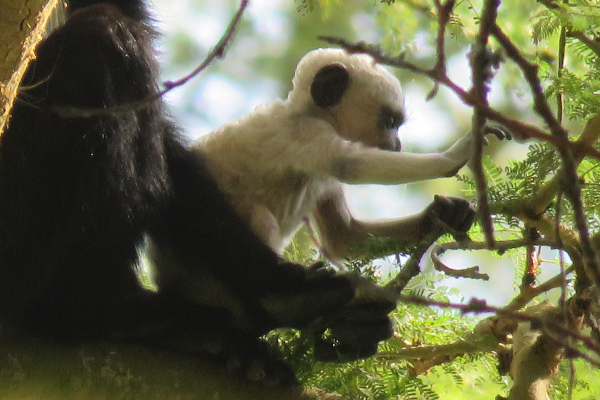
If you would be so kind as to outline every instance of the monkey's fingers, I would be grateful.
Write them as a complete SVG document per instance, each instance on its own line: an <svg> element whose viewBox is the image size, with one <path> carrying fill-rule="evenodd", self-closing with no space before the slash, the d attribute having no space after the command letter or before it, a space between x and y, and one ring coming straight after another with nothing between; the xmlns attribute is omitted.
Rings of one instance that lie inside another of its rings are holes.
<svg viewBox="0 0 600 400"><path fill-rule="evenodd" d="M369 357L376 353L379 342L391 337L393 333L392 323L388 315L396 306L395 296L387 290L360 276L351 276L355 292L354 299L337 315L325 322L325 327L315 333L315 358L324 361L350 361Z"/></svg>
<svg viewBox="0 0 600 400"><path fill-rule="evenodd" d="M376 353L379 342L390 338L394 332L391 321L387 314L390 307L384 307L380 304L372 303L354 307L346 311L343 318L338 319L330 325L325 334L318 333L315 338L315 357L322 361L350 361L369 357Z"/></svg>
<svg viewBox="0 0 600 400"><path fill-rule="evenodd" d="M430 214L430 218L438 219L450 229L458 233L466 233L470 228L474 220L476 212L473 206L466 200L453 197L436 195L433 202L428 209L428 214Z"/></svg>
<svg viewBox="0 0 600 400"><path fill-rule="evenodd" d="M484 135L492 134L492 135L496 136L498 140L511 140L512 138L512 134L505 128L498 125L495 125L491 124L493 125L486 125L484 128Z"/></svg>

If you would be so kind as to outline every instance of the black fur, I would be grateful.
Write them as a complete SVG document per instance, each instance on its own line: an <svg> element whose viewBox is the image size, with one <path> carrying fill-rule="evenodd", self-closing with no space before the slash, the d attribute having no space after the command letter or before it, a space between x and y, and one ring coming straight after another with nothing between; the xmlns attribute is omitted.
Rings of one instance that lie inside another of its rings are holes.
<svg viewBox="0 0 600 400"><path fill-rule="evenodd" d="M348 72L344 66L337 64L333 64L321 68L316 74L311 85L311 95L316 104L320 107L332 107L336 105L340 102L350 83L350 77Z"/></svg>
<svg viewBox="0 0 600 400"><path fill-rule="evenodd" d="M125 0L96 4L90 1L72 1L68 21L41 43L24 79L8 126L0 141L0 321L8 327L61 338L126 338L184 350L206 352L225 362L231 357L242 358L239 372L258 358L264 367L265 378L284 384L295 384L294 374L257 337L282 325L300 328L316 319L336 315L354 297L353 278L315 272L280 260L236 215L208 173L202 157L185 148L160 99L138 109L127 105L147 98L158 91L157 67L152 48L153 32L142 0ZM196 287L202 288L206 276L219 283L243 306L243 319L226 308L207 305L174 286L162 287L157 293L141 288L133 267L146 237L174 254L179 265L198 281ZM386 314L393 304L384 302L381 311L374 314L371 341L375 343L391 334ZM91 117L80 113L117 106L126 107ZM219 352L210 352L215 340L222 345ZM356 357L365 355L363 350L356 350Z"/></svg>

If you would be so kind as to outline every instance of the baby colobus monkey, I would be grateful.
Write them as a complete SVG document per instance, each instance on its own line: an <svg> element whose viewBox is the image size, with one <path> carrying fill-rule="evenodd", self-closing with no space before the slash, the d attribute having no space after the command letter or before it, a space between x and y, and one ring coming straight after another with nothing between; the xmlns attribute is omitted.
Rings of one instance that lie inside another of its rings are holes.
<svg viewBox="0 0 600 400"><path fill-rule="evenodd" d="M472 224L475 212L466 200L438 196L430 206L418 214L392 220L362 221L355 219L348 209L341 184L398 184L454 175L471 157L471 135L467 134L442 153L419 154L402 152L397 130L405 118L402 90L397 78L367 55L349 54L341 49L318 49L308 53L298 64L288 98L257 109L254 113L221 127L198 141L194 147L206 155L210 171L239 214L266 243L278 252L282 251L288 239L301 225L304 217L310 217L318 233L323 249L334 258L360 258L363 245L368 238L375 236L406 242L417 242L432 229L431 211L457 231L466 232Z"/></svg>

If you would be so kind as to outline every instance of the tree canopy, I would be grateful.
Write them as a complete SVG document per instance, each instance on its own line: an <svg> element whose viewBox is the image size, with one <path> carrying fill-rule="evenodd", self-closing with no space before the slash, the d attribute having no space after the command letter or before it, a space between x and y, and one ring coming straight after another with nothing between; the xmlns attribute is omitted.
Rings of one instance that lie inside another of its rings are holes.
<svg viewBox="0 0 600 400"><path fill-rule="evenodd" d="M484 124L499 124L516 139L510 144L478 140L475 161L455 177L411 185L406 189L370 190L366 197L356 190L356 207L367 215L386 216L400 212L409 213L423 207L433 193L456 194L470 198L478 208L478 222L466 238L441 229L416 246L404 248L373 241L370 258L350 261L344 268L357 270L400 293L398 308L394 311L395 337L383 344L375 358L346 364L318 363L311 358L310 344L300 332L279 330L265 338L279 346L306 385L354 399L577 399L600 399L600 187L599 183L600 137L600 4L595 0L514 0L448 1L436 0L370 1L350 0L276 0L254 3L246 9L236 35L227 43L222 59L214 59L201 75L167 94L176 118L194 138L264 103L286 95L297 60L313 47L340 46L350 51L368 53L399 76L405 87L408 110L415 103L412 119L399 133L412 151L431 151L471 130L481 139ZM161 49L166 82L190 72L215 45L240 3L236 1L157 1L157 13L164 35ZM116 348L86 365L85 380L71 378L87 395L99 385L110 386L102 391L119 398L147 398L153 378L138 379L129 349ZM0 362L0 389L13 390L26 380L22 367L36 360L29 341L28 352L15 352L6 341ZM310 230L301 230L284 256L304 263L322 257L313 245ZM160 381L165 398L178 391ZM216 390L200 398L221 398ZM53 352L54 345L35 353ZM73 358L85 356L76 349Z"/></svg>

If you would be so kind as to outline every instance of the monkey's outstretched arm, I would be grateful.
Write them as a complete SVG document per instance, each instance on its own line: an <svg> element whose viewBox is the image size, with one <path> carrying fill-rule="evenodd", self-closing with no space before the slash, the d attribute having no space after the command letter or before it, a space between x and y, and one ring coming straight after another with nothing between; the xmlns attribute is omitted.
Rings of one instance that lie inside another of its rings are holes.
<svg viewBox="0 0 600 400"><path fill-rule="evenodd" d="M470 133L460 138L450 147L444 151L437 153L415 153L390 151L366 146L361 143L347 140L339 136L332 126L322 121L310 120L297 124L303 133L298 135L303 142L293 150L307 149L304 157L295 157L297 162L296 166L310 174L326 174L342 182L350 184L400 184L444 177L450 177L456 174L470 160L473 153L473 137ZM485 135L492 134L500 140L511 139L510 133L497 126L485 126Z"/></svg>
<svg viewBox="0 0 600 400"><path fill-rule="evenodd" d="M450 177L456 174L469 160L471 156L471 135L467 135L459 139L451 148L439 153L422 153L394 152L359 146L348 146L331 160L331 173L340 181L351 184L363 184L367 183L382 184L399 184L443 177Z"/></svg>
<svg viewBox="0 0 600 400"><path fill-rule="evenodd" d="M298 123L295 134L296 140L290 148L294 150L295 156L286 158L295 161L294 167L311 175L325 175L330 176L342 182L352 184L400 184L436 178L453 176L462 167L468 162L472 153L472 138L470 134L464 136L448 149L439 153L418 153L398 152L383 150L347 140L339 136L332 126L322 121L316 120L309 120ZM302 157L297 156L302 153Z"/></svg>

